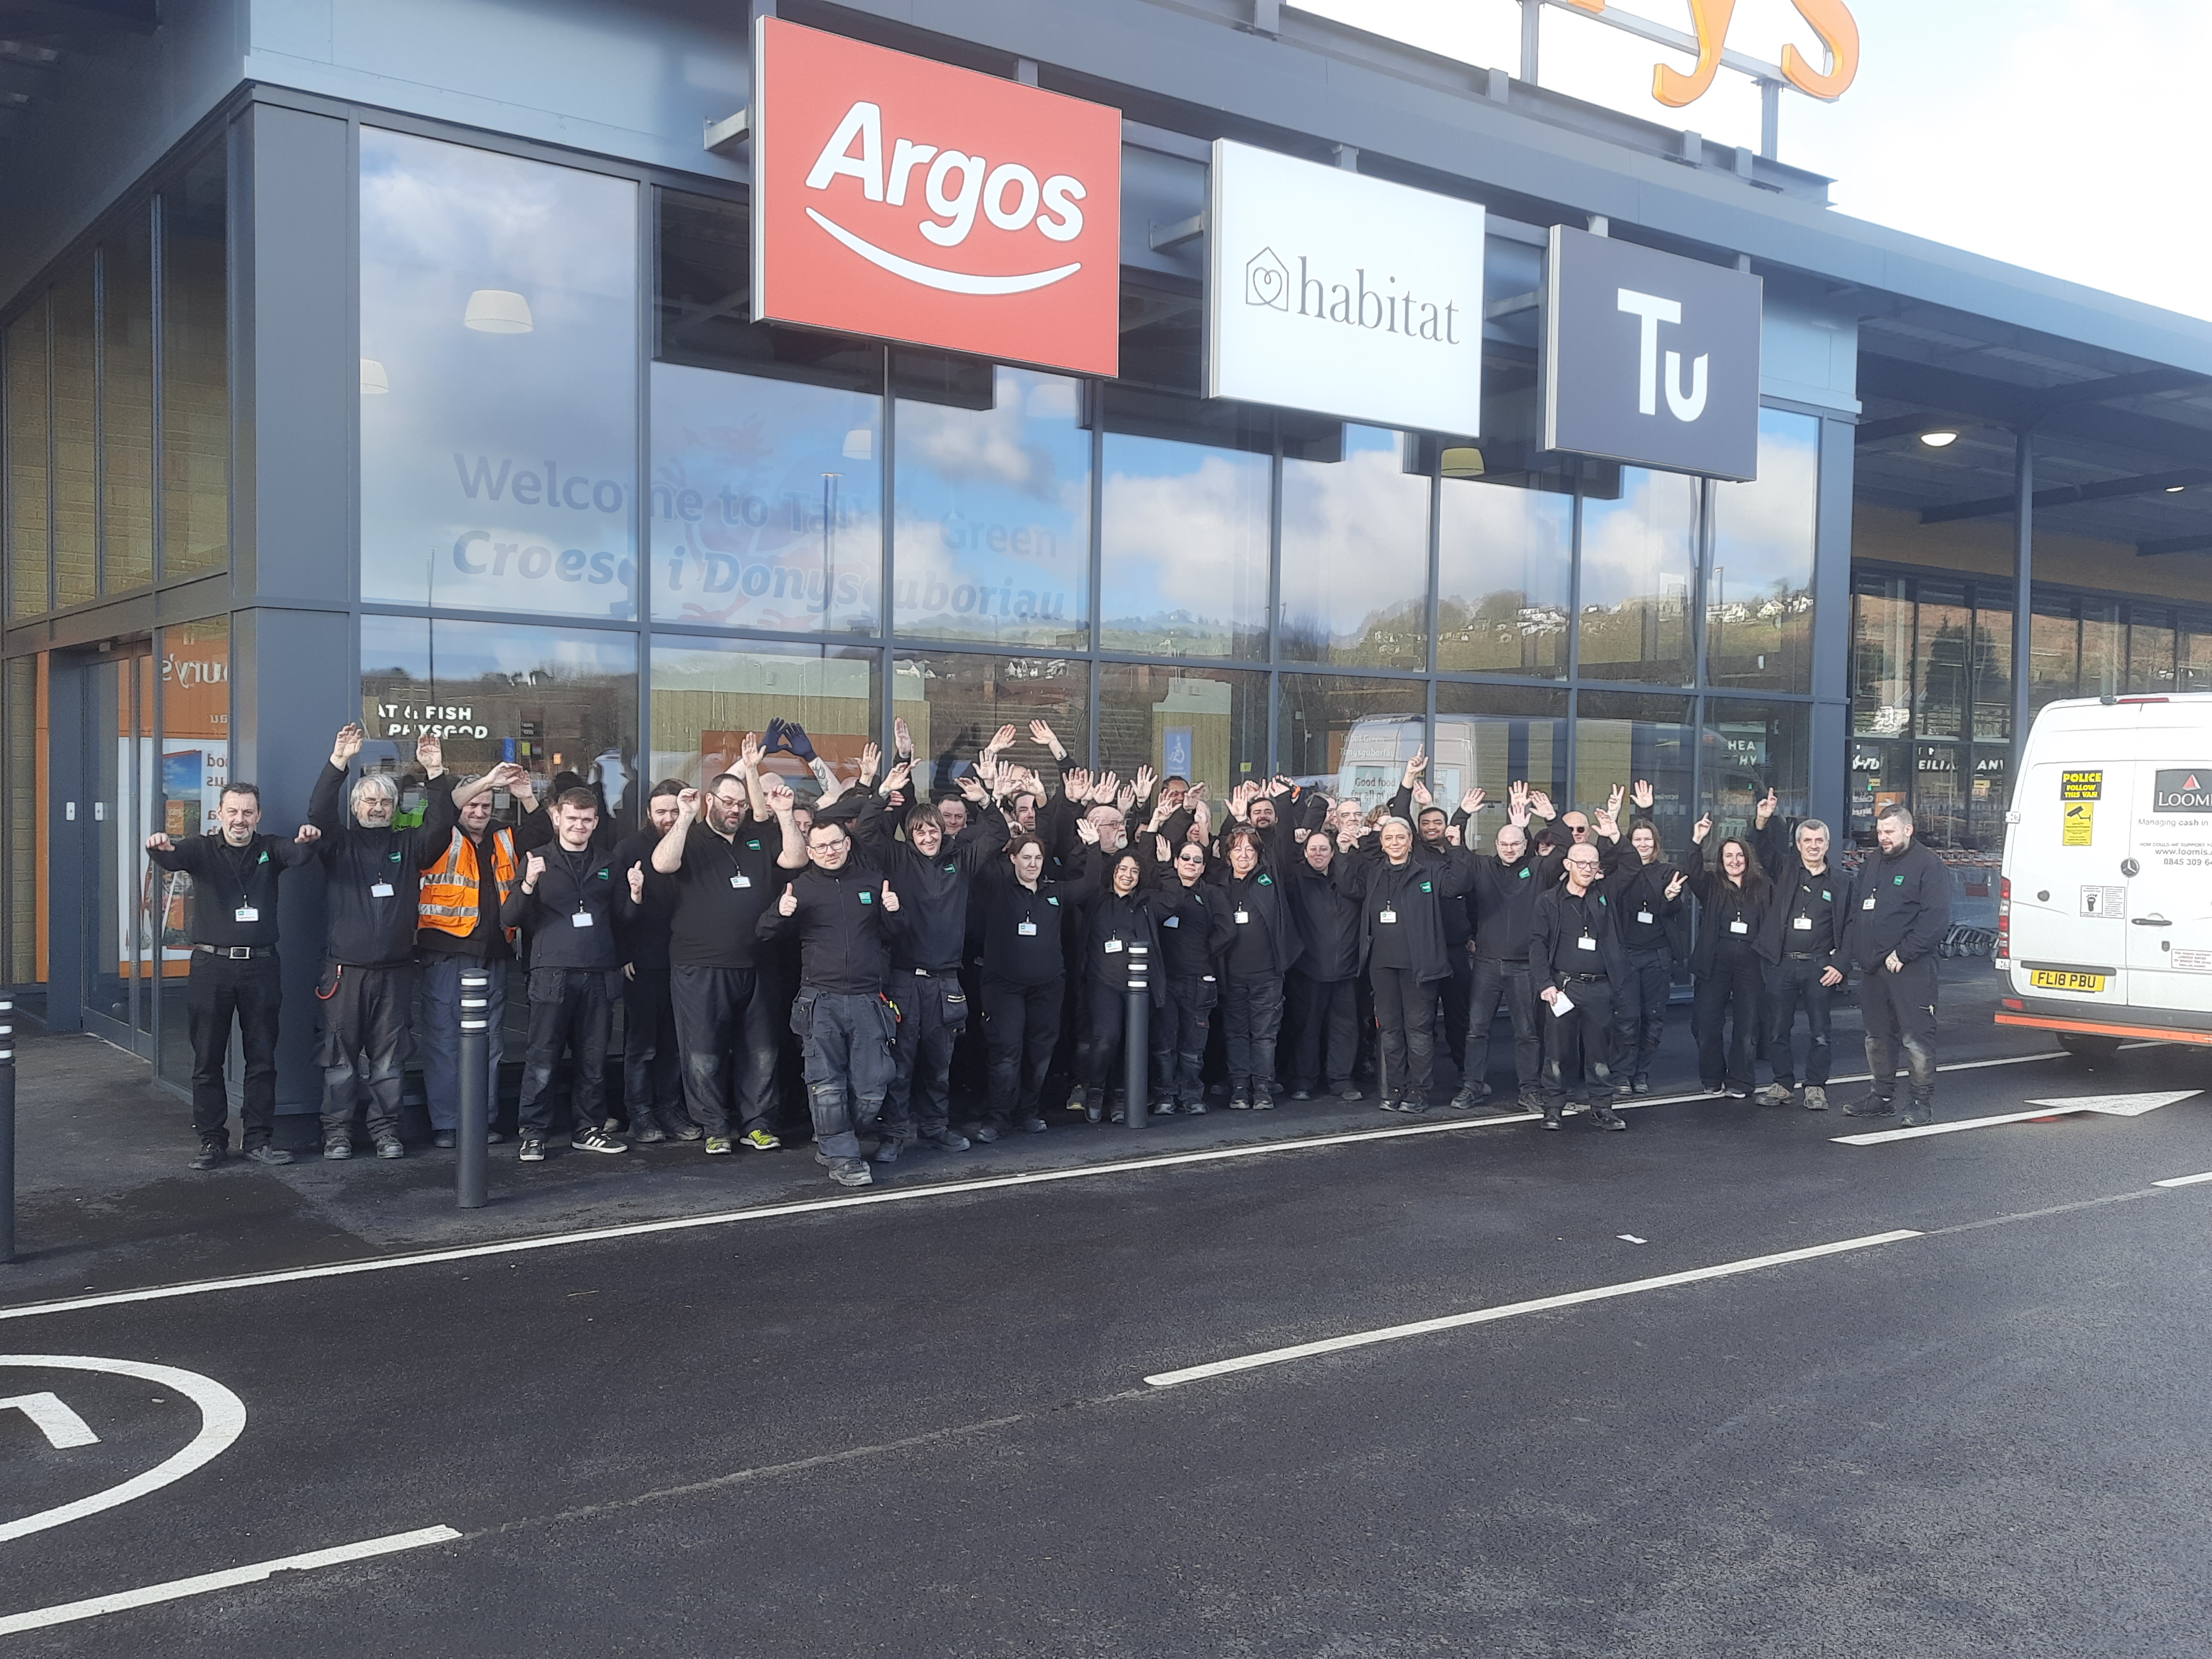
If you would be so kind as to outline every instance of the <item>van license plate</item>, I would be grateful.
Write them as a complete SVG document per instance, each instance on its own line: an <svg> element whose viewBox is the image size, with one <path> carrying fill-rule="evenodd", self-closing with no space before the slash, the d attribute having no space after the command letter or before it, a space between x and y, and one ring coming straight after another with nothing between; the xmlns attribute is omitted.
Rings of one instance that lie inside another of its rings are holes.
<svg viewBox="0 0 2212 1659"><path fill-rule="evenodd" d="M2033 988L2087 993L2101 993L2105 988L2106 976L2102 975L2059 970L2031 970L2031 984Z"/></svg>

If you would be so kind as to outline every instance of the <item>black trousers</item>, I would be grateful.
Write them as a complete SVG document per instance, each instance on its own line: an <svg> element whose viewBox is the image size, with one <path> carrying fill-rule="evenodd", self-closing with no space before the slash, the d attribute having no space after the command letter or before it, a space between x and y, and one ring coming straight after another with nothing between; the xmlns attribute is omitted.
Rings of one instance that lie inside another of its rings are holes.
<svg viewBox="0 0 2212 1659"><path fill-rule="evenodd" d="M860 1156L859 1132L874 1126L880 1118L894 1074L894 1018L881 994L823 992L802 985L793 1000L791 1029L800 1041L813 1131L818 1153L831 1158L852 1158Z"/></svg>
<svg viewBox="0 0 2212 1659"><path fill-rule="evenodd" d="M1123 1054L1128 995L1126 988L1098 977L1087 975L1083 986L1083 1027L1077 1053L1076 1083L1095 1094L1120 1085L1126 1073L1115 1064ZM1157 1008L1147 1016L1147 1045L1150 1048L1150 1021L1157 1015Z"/></svg>
<svg viewBox="0 0 2212 1659"><path fill-rule="evenodd" d="M1608 980L1570 980L1563 989L1574 1006L1565 1015L1553 1015L1549 1004L1538 1003L1545 1010L1545 1110L1553 1115L1571 1099L1594 1107L1611 1108L1614 1092L1609 1060L1613 1039L1614 994Z"/></svg>
<svg viewBox="0 0 2212 1659"><path fill-rule="evenodd" d="M1526 961L1478 957L1474 959L1468 1032L1462 1069L1463 1079L1470 1084L1487 1081L1491 1036L1498 1003L1504 1001L1512 1029L1516 1085L1523 1095L1530 1095L1540 1086L1544 1066L1543 1038L1537 1023L1542 1012L1530 980Z"/></svg>
<svg viewBox="0 0 2212 1659"><path fill-rule="evenodd" d="M192 1075L192 1121L198 1138L228 1146L228 1105L226 1066L231 1030L235 1021L244 1054L242 1115L243 1145L248 1149L268 1143L273 1130L276 1070L275 1055L281 1002L281 966L274 952L242 961L195 952L190 965L185 1001L194 1062Z"/></svg>
<svg viewBox="0 0 2212 1659"><path fill-rule="evenodd" d="M327 965L317 994L322 1000L325 1024L321 1053L324 1087L321 1116L325 1139L349 1135L356 1108L366 1099L368 1129L373 1139L398 1135L409 1030L413 1002L415 970L411 963L379 967Z"/></svg>
<svg viewBox="0 0 2212 1659"><path fill-rule="evenodd" d="M1284 982L1281 975L1269 974L1253 975L1227 975L1224 977L1222 1005L1231 1101L1261 1102L1271 1096L1275 1078L1276 1050L1284 1011Z"/></svg>
<svg viewBox="0 0 2212 1659"><path fill-rule="evenodd" d="M1455 1066L1464 1057L1469 1032L1473 994L1474 959L1465 942L1446 945L1446 958L1450 970L1449 977L1434 984L1442 1001L1438 1030L1443 1052Z"/></svg>
<svg viewBox="0 0 2212 1659"><path fill-rule="evenodd" d="M1664 1038L1665 1020L1671 989L1674 956L1667 948L1659 947L1625 951L1629 974L1615 998L1615 1067L1633 1078L1645 1078Z"/></svg>
<svg viewBox="0 0 2212 1659"><path fill-rule="evenodd" d="M1370 971L1378 1033L1378 1058L1382 1074L1380 1087L1384 1098L1425 1103L1431 1090L1437 981L1420 981L1412 968L1372 967Z"/></svg>
<svg viewBox="0 0 2212 1659"><path fill-rule="evenodd" d="M1200 978L1169 978L1166 1003L1154 1011L1151 1028L1152 1074L1155 1100L1162 1103L1194 1104L1202 1103L1204 1096L1203 1070L1212 1018L1221 992L1218 982Z"/></svg>
<svg viewBox="0 0 2212 1659"><path fill-rule="evenodd" d="M555 1132L556 1099L549 1087L565 1048L570 1060L569 1105L576 1133L601 1125L612 1011L622 975L616 969L537 969L528 974L528 1041L521 1081L519 1120L522 1135L542 1137Z"/></svg>
<svg viewBox="0 0 2212 1659"><path fill-rule="evenodd" d="M1936 1075L1935 1042L1937 1023L1937 965L1932 954L1906 963L1901 972L1892 974L1880 962L1862 969L1860 1000L1865 1026L1865 1049L1875 1094L1887 1099L1894 1094L1899 1047L1909 1073L1913 1098L1923 1102L1931 1099Z"/></svg>
<svg viewBox="0 0 2212 1659"><path fill-rule="evenodd" d="M908 970L893 970L889 994L901 1013L894 1053L894 1077L886 1097L883 1119L884 1132L907 1140L946 1129L949 1122L950 1075L957 1042L969 1024L969 999L959 978L952 971L925 975Z"/></svg>
<svg viewBox="0 0 2212 1659"><path fill-rule="evenodd" d="M1701 1084L1709 1089L1726 1082L1749 1089L1754 1081L1754 1063L1764 1045L1763 1003L1763 964L1748 945L1717 953L1711 971L1697 981L1692 1007L1692 1030L1697 1040Z"/></svg>
<svg viewBox="0 0 2212 1659"><path fill-rule="evenodd" d="M670 988L677 1038L682 1058L684 1097L691 1118L710 1137L727 1137L734 1115L746 1132L768 1128L775 1104L775 1070L785 1034L775 1005L772 975L757 969L680 965L671 969Z"/></svg>
<svg viewBox="0 0 2212 1659"><path fill-rule="evenodd" d="M1774 1082L1789 1086L1796 1080L1794 1061L1794 1028L1796 1012L1802 1006L1805 1013L1808 1038L1804 1079L1808 1085L1825 1087L1831 1072L1831 1006L1834 988L1821 984L1822 964L1817 961L1785 958L1766 969L1767 1024L1766 1054Z"/></svg>
<svg viewBox="0 0 2212 1659"><path fill-rule="evenodd" d="M1358 1049L1357 981L1319 981L1293 970L1288 981L1286 1018L1289 1051L1284 1069L1293 1087L1318 1092L1325 1085L1333 1093L1349 1089Z"/></svg>
<svg viewBox="0 0 2212 1659"><path fill-rule="evenodd" d="M639 969L623 979L624 1033L623 1051L623 1099L626 1111L634 1127L649 1112L674 1112L683 1105L683 1069L673 1013L670 969Z"/></svg>
<svg viewBox="0 0 2212 1659"><path fill-rule="evenodd" d="M1058 976L1041 985L1024 986L986 978L982 989L982 1010L990 1075L990 1091L986 1120L997 1128L1038 1116L1040 1097L1059 1036L1065 987L1063 979Z"/></svg>

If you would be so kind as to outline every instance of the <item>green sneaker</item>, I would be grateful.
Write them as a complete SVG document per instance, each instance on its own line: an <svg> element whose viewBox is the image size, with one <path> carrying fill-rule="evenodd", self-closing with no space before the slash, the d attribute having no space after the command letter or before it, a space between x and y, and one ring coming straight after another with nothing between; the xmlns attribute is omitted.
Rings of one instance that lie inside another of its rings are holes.
<svg viewBox="0 0 2212 1659"><path fill-rule="evenodd" d="M732 1149L731 1140L727 1136L711 1135L705 1138L704 1149L707 1155L726 1155L731 1153Z"/></svg>
<svg viewBox="0 0 2212 1659"><path fill-rule="evenodd" d="M747 1133L741 1139L751 1150L761 1152L777 1150L783 1145L775 1133L757 1128Z"/></svg>

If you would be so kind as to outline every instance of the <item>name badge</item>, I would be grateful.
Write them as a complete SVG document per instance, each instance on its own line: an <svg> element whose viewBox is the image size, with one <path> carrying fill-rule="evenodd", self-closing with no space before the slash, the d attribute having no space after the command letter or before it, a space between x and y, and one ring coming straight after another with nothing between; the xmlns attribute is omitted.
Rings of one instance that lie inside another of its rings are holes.
<svg viewBox="0 0 2212 1659"><path fill-rule="evenodd" d="M1124 949L1124 942L1117 939L1110 939L1103 942L1103 951L1109 954L1121 953Z"/></svg>
<svg viewBox="0 0 2212 1659"><path fill-rule="evenodd" d="M1741 935L1748 933L1748 926L1747 922L1740 919L1730 923L1730 932L1735 934Z"/></svg>
<svg viewBox="0 0 2212 1659"><path fill-rule="evenodd" d="M1813 924L1810 917L1800 915L1794 920L1793 926L1796 931L1811 931Z"/></svg>
<svg viewBox="0 0 2212 1659"><path fill-rule="evenodd" d="M1248 924L1249 921L1249 915L1248 910L1239 909L1233 914L1233 921L1239 925Z"/></svg>
<svg viewBox="0 0 2212 1659"><path fill-rule="evenodd" d="M1649 925L1653 923L1655 920L1654 915L1649 909L1638 912L1635 918L1638 922Z"/></svg>
<svg viewBox="0 0 2212 1659"><path fill-rule="evenodd" d="M250 906L240 906L234 911L234 921L240 923L258 922L259 915L258 907Z"/></svg>
<svg viewBox="0 0 2212 1659"><path fill-rule="evenodd" d="M752 884L749 877L743 874L734 874L730 878L730 884L732 889L749 889Z"/></svg>
<svg viewBox="0 0 2212 1659"><path fill-rule="evenodd" d="M1584 935L1577 939L1577 948L1583 951L1595 951L1598 944L1593 936Z"/></svg>
<svg viewBox="0 0 2212 1659"><path fill-rule="evenodd" d="M1162 926L1168 928L1179 928L1180 923L1180 918L1176 915L1170 915L1164 920Z"/></svg>
<svg viewBox="0 0 2212 1659"><path fill-rule="evenodd" d="M1873 911L1876 907L1876 896L1870 895L1863 902L1862 909L1867 911Z"/></svg>
<svg viewBox="0 0 2212 1659"><path fill-rule="evenodd" d="M594 919L588 912L579 911L571 915L570 920L572 927L577 928L589 928L594 925Z"/></svg>
<svg viewBox="0 0 2212 1659"><path fill-rule="evenodd" d="M392 897L394 894L394 886L387 882L379 882L372 885L369 890L372 896L382 898Z"/></svg>
<svg viewBox="0 0 2212 1659"><path fill-rule="evenodd" d="M1397 920L1395 909L1385 909L1378 913L1377 921L1383 924L1395 924Z"/></svg>
<svg viewBox="0 0 2212 1659"><path fill-rule="evenodd" d="M1038 930L1036 925L1032 921L1024 921L1018 924L1017 931L1018 935L1024 937L1036 936Z"/></svg>

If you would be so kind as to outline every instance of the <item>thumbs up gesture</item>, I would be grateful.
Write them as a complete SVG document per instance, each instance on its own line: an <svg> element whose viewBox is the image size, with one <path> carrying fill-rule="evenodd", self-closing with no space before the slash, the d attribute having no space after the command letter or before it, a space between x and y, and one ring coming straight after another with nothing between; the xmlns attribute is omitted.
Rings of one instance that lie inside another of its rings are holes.
<svg viewBox="0 0 2212 1659"><path fill-rule="evenodd" d="M887 881L882 889L883 908L887 913L896 914L900 908L900 900Z"/></svg>
<svg viewBox="0 0 2212 1659"><path fill-rule="evenodd" d="M778 902L778 911L781 915L789 917L794 914L798 907L795 892L795 884L787 884L785 893Z"/></svg>
<svg viewBox="0 0 2212 1659"><path fill-rule="evenodd" d="M644 867L641 862L633 864L629 872L629 882L631 898L634 903L641 902L644 896L645 880Z"/></svg>
<svg viewBox="0 0 2212 1659"><path fill-rule="evenodd" d="M545 860L542 854L532 852L527 858L525 874L524 885L526 890L534 891L541 880L546 866Z"/></svg>

